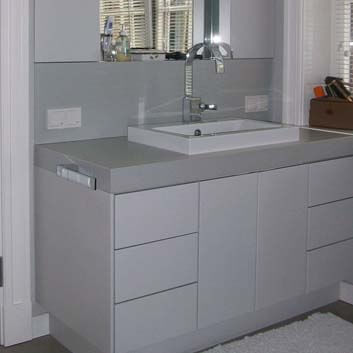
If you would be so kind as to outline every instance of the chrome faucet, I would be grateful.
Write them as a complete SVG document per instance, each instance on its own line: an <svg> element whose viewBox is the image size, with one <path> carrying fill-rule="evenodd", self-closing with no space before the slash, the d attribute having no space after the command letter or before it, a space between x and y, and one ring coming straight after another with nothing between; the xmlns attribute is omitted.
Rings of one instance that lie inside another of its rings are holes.
<svg viewBox="0 0 353 353"><path fill-rule="evenodd" d="M224 57L233 58L233 52L229 44L225 43L219 43L219 44L208 42L204 42L195 45L188 51L185 64L185 95L183 101L183 122L187 122L200 121L202 118L202 112L209 110L217 110L217 105L213 104L203 104L201 98L193 96L193 63L197 56L199 51L203 48L203 57L209 58L215 62L217 74L223 74L225 71ZM221 53L221 47L226 52L225 56Z"/></svg>

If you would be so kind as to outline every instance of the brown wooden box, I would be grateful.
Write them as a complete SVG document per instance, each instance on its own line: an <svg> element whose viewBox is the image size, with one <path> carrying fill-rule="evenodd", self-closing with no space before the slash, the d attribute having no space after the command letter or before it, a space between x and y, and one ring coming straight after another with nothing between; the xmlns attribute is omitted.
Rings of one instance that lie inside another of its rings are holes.
<svg viewBox="0 0 353 353"><path fill-rule="evenodd" d="M353 130L353 104L343 99L336 98L330 97L324 97L311 100L310 115L310 126L315 127L321 127L339 129L344 129Z"/></svg>

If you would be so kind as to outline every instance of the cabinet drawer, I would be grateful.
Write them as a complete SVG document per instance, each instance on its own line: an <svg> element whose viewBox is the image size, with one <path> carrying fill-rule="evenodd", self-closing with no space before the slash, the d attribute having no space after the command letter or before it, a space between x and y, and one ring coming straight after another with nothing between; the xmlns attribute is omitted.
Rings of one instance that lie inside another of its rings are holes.
<svg viewBox="0 0 353 353"><path fill-rule="evenodd" d="M198 184L184 185L121 195L116 196L115 216L116 228L116 249L119 249L178 236L195 233L198 233Z"/></svg>
<svg viewBox="0 0 353 353"><path fill-rule="evenodd" d="M121 250L117 251L115 257L115 294L117 303L129 300L196 282L197 280L198 234L186 236Z"/></svg>
<svg viewBox="0 0 353 353"><path fill-rule="evenodd" d="M353 238L353 199L350 199L342 201L336 202L325 205L314 207L309 210L309 224L308 249L310 250L328 245L352 238Z"/></svg>
<svg viewBox="0 0 353 353"><path fill-rule="evenodd" d="M128 302L116 305L115 310L115 353L124 353L137 350L152 344L161 342L167 339L188 333L196 330L197 300L197 285L195 284Z"/></svg>
<svg viewBox="0 0 353 353"><path fill-rule="evenodd" d="M344 242L313 251L308 253L308 291L314 291L342 281L347 281L349 282L353 281L353 240L349 240Z"/></svg>
<svg viewBox="0 0 353 353"><path fill-rule="evenodd" d="M310 167L309 199L309 206L313 206L326 203L353 197L353 158L345 158L343 159L334 160L313 164Z"/></svg>

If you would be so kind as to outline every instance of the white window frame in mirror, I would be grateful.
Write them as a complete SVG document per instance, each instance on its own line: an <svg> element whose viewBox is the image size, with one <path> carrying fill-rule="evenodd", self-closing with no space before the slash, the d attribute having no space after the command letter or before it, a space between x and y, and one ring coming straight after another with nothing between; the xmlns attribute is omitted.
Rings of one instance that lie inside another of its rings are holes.
<svg viewBox="0 0 353 353"><path fill-rule="evenodd" d="M204 0L194 0L194 12L193 17L194 15L193 34L193 44L200 43L204 41L204 11L205 9L204 4ZM231 0L220 0L220 34L222 42L230 43L230 30L231 20L230 16L231 10Z"/></svg>

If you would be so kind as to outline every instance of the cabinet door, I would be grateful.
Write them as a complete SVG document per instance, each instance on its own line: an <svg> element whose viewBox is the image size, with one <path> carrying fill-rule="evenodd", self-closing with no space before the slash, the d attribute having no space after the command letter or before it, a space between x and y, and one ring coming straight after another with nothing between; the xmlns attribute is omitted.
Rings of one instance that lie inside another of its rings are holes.
<svg viewBox="0 0 353 353"><path fill-rule="evenodd" d="M307 208L308 166L300 166L291 168L262 173L259 176L258 246L257 253L256 309L262 309L278 302L293 298L305 293L306 274Z"/></svg>
<svg viewBox="0 0 353 353"><path fill-rule="evenodd" d="M231 27L230 34L232 47L237 58L270 58L274 57L275 14L275 0L231 0Z"/></svg>
<svg viewBox="0 0 353 353"><path fill-rule="evenodd" d="M99 61L100 57L99 4L99 0L35 0L35 62L64 62Z"/></svg>
<svg viewBox="0 0 353 353"><path fill-rule="evenodd" d="M235 317L254 310L255 298L256 234L257 202L257 174L236 177L200 183L200 224L199 247L199 299L198 322L199 327L203 327Z"/></svg>

